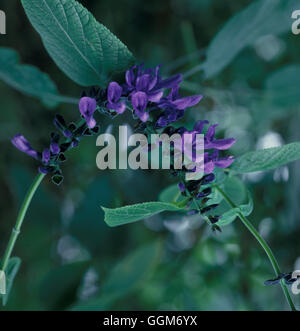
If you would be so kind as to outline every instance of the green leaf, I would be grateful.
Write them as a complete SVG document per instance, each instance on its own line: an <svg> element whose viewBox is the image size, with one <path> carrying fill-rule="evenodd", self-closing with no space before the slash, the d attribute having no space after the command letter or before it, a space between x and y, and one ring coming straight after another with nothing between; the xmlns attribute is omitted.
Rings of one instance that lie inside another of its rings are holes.
<svg viewBox="0 0 300 331"><path fill-rule="evenodd" d="M240 205L241 204L246 200L247 196L247 190L245 185L244 184L238 177L234 176L228 176L226 180L220 185L223 190L228 196L236 205Z"/></svg>
<svg viewBox="0 0 300 331"><path fill-rule="evenodd" d="M56 86L47 74L43 73L37 68L33 66L20 64L19 59L17 52L12 49L1 47L0 50L0 78L4 81L9 85L21 92L31 96L39 98L43 102L47 105L53 107L57 105L57 99L59 96Z"/></svg>
<svg viewBox="0 0 300 331"><path fill-rule="evenodd" d="M252 197L249 191L248 194L248 202L247 204L243 204L239 206L238 205L239 210L244 216L248 216L252 213L253 209L254 206Z"/></svg>
<svg viewBox="0 0 300 331"><path fill-rule="evenodd" d="M296 105L300 103L300 96L299 92L300 80L300 65L287 65L274 72L269 76L265 82L265 86L267 94L268 99L275 105L284 107L291 106L295 107Z"/></svg>
<svg viewBox="0 0 300 331"><path fill-rule="evenodd" d="M248 203L237 206L237 208L233 208L224 213L223 213L221 218L217 223L217 225L222 226L228 225L234 221L238 214L239 213L244 214L242 215L247 216L251 214L253 210L253 200L250 193L248 191Z"/></svg>
<svg viewBox="0 0 300 331"><path fill-rule="evenodd" d="M216 187L213 187L212 200L213 201L209 203L217 203L220 205L212 211L212 215L220 215L221 217L216 225L223 226L227 225L233 222L236 218L238 213L240 213L246 216L250 215L253 210L253 201L250 193L242 181L238 177L234 176L228 176L226 180L222 184L218 185L236 206L236 208L232 208L224 198L223 196Z"/></svg>
<svg viewBox="0 0 300 331"><path fill-rule="evenodd" d="M96 21L93 15L85 8L81 4L74 0L22 0L23 6L30 21L41 37L48 52L55 62L65 74L77 83L84 86L95 85L105 85L109 76L117 72L125 71L133 62L133 56L124 44L104 26Z"/></svg>
<svg viewBox="0 0 300 331"><path fill-rule="evenodd" d="M224 169L220 168L218 168L216 167L213 172L215 176L215 180L214 180L213 184L222 184L227 178L226 173L225 175ZM208 185L206 186L208 187L212 185L210 184Z"/></svg>
<svg viewBox="0 0 300 331"><path fill-rule="evenodd" d="M209 200L206 204L207 206L215 204L220 204L223 199L223 198L218 190L213 186L211 186L212 192L209 196Z"/></svg>
<svg viewBox="0 0 300 331"><path fill-rule="evenodd" d="M182 196L177 184L172 184L163 190L159 195L159 201L168 203L175 202L179 202L185 200L184 196L183 195Z"/></svg>
<svg viewBox="0 0 300 331"><path fill-rule="evenodd" d="M127 224L141 220L162 212L167 211L181 211L182 207L179 206L174 203L156 202L148 202L144 203L136 204L113 209L101 207L105 213L105 222L110 226L117 226Z"/></svg>
<svg viewBox="0 0 300 331"><path fill-rule="evenodd" d="M123 298L135 289L147 278L158 262L159 253L161 246L159 241L143 246L132 253L124 257L125 258L115 265L102 285L100 289L100 293L97 297L81 303L76 304L72 309L75 310L105 310L109 309L113 302L122 297Z"/></svg>
<svg viewBox="0 0 300 331"><path fill-rule="evenodd" d="M246 173L258 171L262 171L271 170L288 163L296 160L300 158L300 142L296 142L278 147L271 148L255 151L249 152L236 159L231 168L235 173Z"/></svg>
<svg viewBox="0 0 300 331"><path fill-rule="evenodd" d="M233 60L242 50L255 42L260 37L268 34L277 35L289 31L291 27L291 14L293 10L298 9L299 5L298 0L259 0L252 3L245 9L237 14L228 21L212 41L208 48L207 55L207 61L202 65L207 79L217 74L233 61Z"/></svg>
<svg viewBox="0 0 300 331"><path fill-rule="evenodd" d="M21 264L21 259L17 257L11 257L8 263L5 274L6 278L6 294L4 294L0 295L2 298L2 303L4 307L7 304L10 293L12 289L13 283Z"/></svg>

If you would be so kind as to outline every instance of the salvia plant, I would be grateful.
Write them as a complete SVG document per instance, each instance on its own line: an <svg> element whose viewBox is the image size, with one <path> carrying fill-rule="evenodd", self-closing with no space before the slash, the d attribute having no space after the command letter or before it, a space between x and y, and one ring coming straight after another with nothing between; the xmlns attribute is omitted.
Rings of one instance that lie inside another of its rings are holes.
<svg viewBox="0 0 300 331"><path fill-rule="evenodd" d="M49 143L39 152L34 147L34 143L21 134L15 135L11 141L16 148L36 160L38 173L25 197L1 261L1 269L6 277L6 289L11 290L13 281L20 264L20 259L11 256L32 199L44 178L50 178L54 184L60 185L64 179L63 166L69 151L77 148L83 138L97 135L102 131L101 118L108 116L112 121L117 116L130 112L136 124L135 131L146 135L167 133L171 135L176 133L183 137L187 134L204 134L204 174L200 179L186 180L185 174L193 170L170 168L170 174L177 180L176 184L166 188L159 196L159 201L146 202L112 209L103 207L106 225L113 227L135 222L165 211L199 216L214 233L222 232L222 228L237 219L241 221L261 246L268 258L274 271L274 279L266 280L265 284L279 284L291 309L296 311L288 287L296 281L291 271L282 271L270 247L247 218L253 210L253 203L250 192L247 193L247 201L235 201L231 193L232 189L244 188L243 183L236 175L250 172L274 169L300 157L300 143L294 143L280 147L250 152L234 158L228 151L237 139L230 137L218 139L218 129L222 124L210 123L203 118L195 122L193 128L180 126L179 121L202 100L203 95L181 96L180 86L184 80L202 69L207 77L211 77L225 67L230 60L224 52L218 60L213 58L217 56L214 50L222 36L218 36L208 50L206 62L194 68L184 75L178 74L168 77L162 75L160 65L150 68L138 62L124 44L102 25L80 4L74 0L22 0L22 4L31 23L40 35L49 54L61 70L73 81L86 88L78 100L73 122L67 122L63 116L58 113L53 120L53 131L49 135ZM53 103L63 101L73 103L75 101L59 95L49 78L33 67L27 67L28 71L44 84L43 91L39 90L38 84L31 87L17 86L28 94L38 97L45 103ZM25 69L21 65L15 66L17 59L13 50L1 49L11 66L15 67L14 77L10 77L10 82L17 78L18 73ZM262 8L257 4L246 9L252 16ZM8 299L9 291L2 297L4 305ZM269 5L275 10L274 5Z"/></svg>

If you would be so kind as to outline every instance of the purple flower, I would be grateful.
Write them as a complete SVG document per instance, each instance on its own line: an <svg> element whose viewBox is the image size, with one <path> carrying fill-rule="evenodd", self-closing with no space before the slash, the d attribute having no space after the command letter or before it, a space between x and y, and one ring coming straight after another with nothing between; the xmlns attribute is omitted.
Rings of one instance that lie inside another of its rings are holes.
<svg viewBox="0 0 300 331"><path fill-rule="evenodd" d="M164 127L184 117L185 110L186 108L194 106L200 102L203 96L201 95L197 95L181 98L178 92L180 86L176 86L172 88L172 89L169 95L161 100L157 105L161 108L165 110L158 119L156 123L157 127Z"/></svg>
<svg viewBox="0 0 300 331"><path fill-rule="evenodd" d="M162 116L157 120L156 125L159 129L160 128L166 127L170 122L168 120L168 116Z"/></svg>
<svg viewBox="0 0 300 331"><path fill-rule="evenodd" d="M178 187L181 192L185 192L186 190L185 184L182 182L181 181L178 185Z"/></svg>
<svg viewBox="0 0 300 331"><path fill-rule="evenodd" d="M24 136L20 134L17 134L11 141L12 143L16 148L30 156L36 159L38 159L38 153L32 148L30 144Z"/></svg>
<svg viewBox="0 0 300 331"><path fill-rule="evenodd" d="M204 158L204 172L206 173L210 173L214 170L215 166L219 167L220 168L226 168L230 166L234 161L234 157L232 156L225 157L223 158L219 158L219 152L218 150L214 150L213 153L209 154L210 153L205 153Z"/></svg>
<svg viewBox="0 0 300 331"><path fill-rule="evenodd" d="M135 111L135 114L139 117L142 122L146 122L147 121L149 117L149 113L147 112L146 111L147 103L148 99L146 93L142 92L138 92L134 94L133 94L131 99L133 107Z"/></svg>
<svg viewBox="0 0 300 331"><path fill-rule="evenodd" d="M212 191L212 189L211 188L208 188L204 189L204 190L200 192L196 195L197 199L201 199L206 197L210 195Z"/></svg>
<svg viewBox="0 0 300 331"><path fill-rule="evenodd" d="M46 165L43 165L38 168L39 172L46 175L46 174L53 173L55 171L55 167Z"/></svg>
<svg viewBox="0 0 300 331"><path fill-rule="evenodd" d="M72 137L72 133L67 127L66 123L62 115L56 114L53 123L56 128L63 133L63 134L66 138L70 138Z"/></svg>
<svg viewBox="0 0 300 331"><path fill-rule="evenodd" d="M75 139L74 139L71 144L72 148L78 147L79 143L79 141Z"/></svg>
<svg viewBox="0 0 300 331"><path fill-rule="evenodd" d="M186 108L194 106L199 103L202 98L202 95L197 95L186 97L180 97L178 92L180 84L182 80L182 75L180 74L164 79L163 80L160 74L160 66L145 69L143 65L139 65L133 67L126 71L125 77L126 81L122 90L119 86L117 91L111 90L115 93L108 93L108 108L112 108L115 103L119 101L121 94L131 99L136 115L144 122L148 120L149 116L146 112L146 110L148 103L157 104L158 107L164 110L162 114L156 119L156 126L160 128L164 127L173 122L180 119L184 116L184 112ZM170 95L164 97L164 89L171 89ZM112 100L114 95L118 97L114 100ZM153 109L152 104L149 111Z"/></svg>
<svg viewBox="0 0 300 331"><path fill-rule="evenodd" d="M235 143L236 139L232 138L222 139L215 139L215 128L220 124L214 124L209 127L205 135L204 134L204 139L205 149L209 149L226 150L230 148ZM195 123L193 132L196 133L201 134L203 131L205 125L210 123L208 121L204 121L200 120Z"/></svg>
<svg viewBox="0 0 300 331"><path fill-rule="evenodd" d="M209 153L204 153L204 173L209 174L213 172L215 167L215 163L209 158Z"/></svg>
<svg viewBox="0 0 300 331"><path fill-rule="evenodd" d="M200 102L203 97L202 95L197 95L185 97L181 98L178 91L179 91L179 87L178 85L174 87L173 87L170 93L167 97L162 99L158 105L159 107L163 109L168 108L172 108L178 110L184 110L187 108L192 107L196 105Z"/></svg>
<svg viewBox="0 0 300 331"><path fill-rule="evenodd" d="M51 135L50 146L50 150L53 155L55 155L59 154L60 150L59 142L60 138L60 135L57 133L52 132Z"/></svg>
<svg viewBox="0 0 300 331"><path fill-rule="evenodd" d="M122 88L119 84L115 82L111 82L108 87L107 92L107 99L108 101L107 105L106 105L108 109L112 109L116 111L117 113L121 114L125 111L126 107L125 103L119 101L121 97L122 93Z"/></svg>
<svg viewBox="0 0 300 331"><path fill-rule="evenodd" d="M214 138L215 134L215 128L219 125L217 124L210 126L206 133L204 138L205 144L205 149L211 149L224 150L228 149L234 144L236 140L233 138L224 139L220 139L218 140Z"/></svg>
<svg viewBox="0 0 300 331"><path fill-rule="evenodd" d="M220 168L226 168L230 166L233 162L234 160L233 156L223 157L225 158L219 158L219 152L218 150L214 150L214 151L209 157L209 159L213 161L216 166Z"/></svg>
<svg viewBox="0 0 300 331"><path fill-rule="evenodd" d="M176 132L180 133L182 137L181 141L175 142L175 147L180 147L182 144L182 149L186 154L189 158L197 163L204 163L204 173L208 174L212 173L215 167L223 168L227 168L234 162L234 158L230 156L222 158L219 157L219 150L227 150L237 141L233 138L223 139L215 139L215 129L219 124L210 125L207 131L204 135L204 158L202 153L199 157L199 159L195 160L193 155L195 155L196 147L196 134L203 134L204 126L210 123L207 121L198 121L194 126L193 130L189 131L184 128L179 128ZM192 149L187 147L192 145Z"/></svg>
<svg viewBox="0 0 300 331"><path fill-rule="evenodd" d="M162 89L168 88L172 88L178 85L182 81L182 77L180 74L170 77L166 79L162 79L159 72L160 70L160 65L153 69L144 69L143 65L138 65L140 66L135 66L128 70L127 71L125 76L126 80L124 87L128 94L132 94L136 92L144 92L147 94L148 100L155 103L159 102L163 95Z"/></svg>
<svg viewBox="0 0 300 331"><path fill-rule="evenodd" d="M65 129L63 132L63 134L66 138L70 138L74 135L73 134L69 129Z"/></svg>
<svg viewBox="0 0 300 331"><path fill-rule="evenodd" d="M38 169L40 173L45 174L45 175L49 173L48 169L46 168L48 167L40 166Z"/></svg>
<svg viewBox="0 0 300 331"><path fill-rule="evenodd" d="M60 147L59 146L56 142L52 142L50 145L50 150L53 155L57 155L60 151Z"/></svg>
<svg viewBox="0 0 300 331"><path fill-rule="evenodd" d="M42 154L42 161L44 164L48 164L50 160L51 154L50 155L50 151L47 147L46 150L45 148Z"/></svg>
<svg viewBox="0 0 300 331"><path fill-rule="evenodd" d="M215 175L212 173L209 174L205 176L201 179L201 184L203 185L207 185L211 183L215 180Z"/></svg>
<svg viewBox="0 0 300 331"><path fill-rule="evenodd" d="M180 83L182 79L181 75L176 75L166 79L162 79L159 72L160 70L160 65L153 69L144 69L143 65L135 66L128 70L127 71L125 76L126 82L123 87L125 94L130 97L134 108L137 115L143 122L147 121L149 117L145 110L147 106L148 102L159 103L162 98L164 93L163 89L172 88L176 87ZM143 110L136 110L137 100L142 100Z"/></svg>
<svg viewBox="0 0 300 331"><path fill-rule="evenodd" d="M55 141L59 139L59 135L53 134L52 133L51 138L52 144L51 142L50 148L45 148L42 153L38 153L37 151L33 150L31 146L24 136L23 136L19 134L15 136L12 140L13 145L21 151L38 160L42 163L39 167L39 172L43 174L47 174L52 173L56 170L58 166L56 165L52 165L50 164L51 156L60 151L60 147L58 145Z"/></svg>
<svg viewBox="0 0 300 331"><path fill-rule="evenodd" d="M169 108L165 109L161 116L158 119L156 123L156 125L158 128L162 128L184 117L184 110L181 110L173 108Z"/></svg>
<svg viewBox="0 0 300 331"><path fill-rule="evenodd" d="M209 127L204 137L204 147L206 151L210 149L213 151L210 153L206 152L204 156L204 162L205 160L204 169L204 173L211 173L214 169L215 166L222 168L226 168L230 166L234 161L233 156L229 156L224 158L219 158L219 150L226 150L230 148L234 144L236 140L234 138L220 139L215 139L215 129L219 124L214 124ZM194 130L198 133L202 133L205 124L209 124L209 121L199 121L194 125Z"/></svg>
<svg viewBox="0 0 300 331"><path fill-rule="evenodd" d="M79 109L81 114L84 118L89 128L93 128L96 126L96 122L94 118L93 119L93 115L96 109L97 104L95 99L88 97L84 97L80 99L79 105Z"/></svg>

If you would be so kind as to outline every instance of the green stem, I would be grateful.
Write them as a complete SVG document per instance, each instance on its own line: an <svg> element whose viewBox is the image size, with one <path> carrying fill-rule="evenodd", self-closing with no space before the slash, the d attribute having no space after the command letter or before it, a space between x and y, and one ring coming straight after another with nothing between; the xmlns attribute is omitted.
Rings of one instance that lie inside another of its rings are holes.
<svg viewBox="0 0 300 331"><path fill-rule="evenodd" d="M5 272L9 260L15 245L16 241L21 229L22 224L29 206L35 193L41 182L45 176L44 174L38 174L32 184L27 193L25 197L17 218L15 227L13 229L8 243L5 251L1 266L1 270Z"/></svg>
<svg viewBox="0 0 300 331"><path fill-rule="evenodd" d="M240 219L242 222L252 234L262 247L267 255L270 261L275 273L276 277L280 276L281 273L279 265L270 247L267 243L261 236L255 228L247 218L241 213L237 213L237 215ZM296 311L296 309L292 300L290 294L286 285L282 279L280 282L281 287L283 291L287 301L292 311ZM220 193L224 198L227 203L233 208L238 208L235 204L227 195L218 185L215 185L215 187Z"/></svg>
<svg viewBox="0 0 300 331"><path fill-rule="evenodd" d="M13 228L9 241L7 245L1 265L0 270L5 271L9 260L15 245L17 239L21 229L22 224L29 206L34 195L37 189L45 176L45 174L38 174L33 182L26 195L18 215L15 227ZM77 125L77 127L81 126L84 122L85 124L85 119L80 119L80 120ZM66 139L65 143L66 142L70 141L70 139Z"/></svg>

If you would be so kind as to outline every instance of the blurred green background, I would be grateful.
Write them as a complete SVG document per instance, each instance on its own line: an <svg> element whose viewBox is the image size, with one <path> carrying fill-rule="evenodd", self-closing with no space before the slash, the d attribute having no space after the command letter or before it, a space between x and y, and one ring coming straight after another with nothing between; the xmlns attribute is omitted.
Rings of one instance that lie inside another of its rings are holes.
<svg viewBox="0 0 300 331"><path fill-rule="evenodd" d="M101 171L97 169L95 137L82 140L79 148L68 154L68 161L63 167L65 180L59 188L46 179L34 198L13 255L23 258L6 310L53 310L76 309L161 310L275 310L287 308L280 287L264 287L263 282L273 277L273 272L263 251L238 221L224 228L222 233L215 236L198 216L184 217L173 214L161 214L145 221L117 228L109 228L104 222L100 206L113 207L145 201L155 201L161 190L175 181L166 171ZM188 78L184 84L183 94L202 93L205 97L198 107L188 110L185 123L190 124L199 119L206 119L220 124L219 135L238 139L231 152L237 156L247 151L280 145L300 139L299 123L300 83L300 37L289 32L261 36L250 46L242 50L226 69L211 79L203 81L199 73ZM164 74L184 73L202 62L205 49L216 34L229 19L252 2L245 0L153 0L149 1L133 0L85 0L79 1L125 43L138 59L148 65L164 64ZM0 234L0 250L4 250L24 194L36 173L36 162L11 146L10 139L17 133L23 133L38 150L47 145L54 114L61 113L70 121L78 117L77 105L62 104L54 109L48 108L38 100L22 94L1 81L1 123L0 138L1 150L0 205L1 211ZM300 269L300 233L299 204L300 180L299 161L268 173L255 173L243 176L254 197L254 213L249 217L273 249L284 271ZM78 98L82 89L70 80L58 69L45 50L39 37L30 24L19 1L2 1L0 7L7 15L7 35L0 35L0 46L11 47L20 53L22 63L32 64L51 76L62 94ZM100 119L102 132L112 125L112 130L122 123L133 124L128 114L112 122L107 118ZM266 90L272 86L280 86L271 98ZM300 304L299 296L292 296L296 304Z"/></svg>

